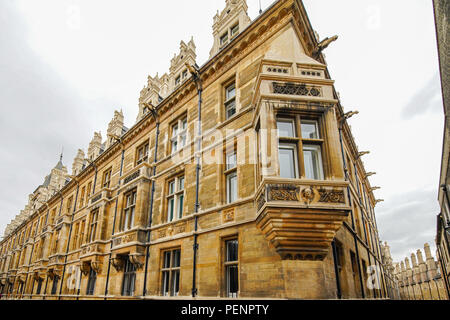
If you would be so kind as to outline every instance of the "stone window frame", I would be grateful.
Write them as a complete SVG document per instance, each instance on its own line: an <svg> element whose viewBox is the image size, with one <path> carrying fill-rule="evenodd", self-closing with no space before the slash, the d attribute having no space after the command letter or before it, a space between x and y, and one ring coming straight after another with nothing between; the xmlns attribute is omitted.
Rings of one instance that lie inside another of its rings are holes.
<svg viewBox="0 0 450 320"><path fill-rule="evenodd" d="M181 251L182 253L181 247L177 246L179 247L168 248L161 250L160 261L160 292L161 296L170 297L178 296L182 286L181 279ZM175 257L175 252L178 252L178 262L180 263L174 265ZM178 287L178 291L175 291L175 283ZM167 262L166 257L169 257L168 265ZM177 280L177 283L173 282Z"/></svg>
<svg viewBox="0 0 450 320"><path fill-rule="evenodd" d="M144 162L148 161L149 157L149 153L150 147L149 141L145 141L145 142L141 144L136 148L135 161L135 166L137 166Z"/></svg>
<svg viewBox="0 0 450 320"><path fill-rule="evenodd" d="M238 159L237 142L233 138L233 142L226 145L223 151L223 157L224 161L223 166L223 199L225 204L231 204L239 200L239 189L238 166ZM234 200L230 199L230 186L229 184L232 177L236 177L236 194ZM229 168L228 157L234 154L235 156L235 162L234 166L230 167Z"/></svg>
<svg viewBox="0 0 450 320"><path fill-rule="evenodd" d="M123 255L124 264L123 271L123 276L121 288L121 295L124 296L134 296L134 294L136 290L136 267L133 263L132 264L128 255L124 256Z"/></svg>
<svg viewBox="0 0 450 320"><path fill-rule="evenodd" d="M88 280L86 290L86 295L94 295L96 282L97 278L97 273L91 266L89 272Z"/></svg>
<svg viewBox="0 0 450 320"><path fill-rule="evenodd" d="M165 200L164 221L170 223L178 220L182 218L185 211L186 187L186 179L185 172L183 171L171 176L166 179L166 186L165 190L166 194ZM171 221L169 215L169 204L171 199L173 199L173 216ZM180 197L183 203L181 212L180 214L179 209ZM173 182L174 188L172 192L170 189L170 187ZM182 188L181 190L180 183L183 180Z"/></svg>
<svg viewBox="0 0 450 320"><path fill-rule="evenodd" d="M97 240L97 235L96 237L99 222L99 218L100 210L101 209L98 208L94 209L90 212L89 221L88 239L88 243L92 243Z"/></svg>
<svg viewBox="0 0 450 320"><path fill-rule="evenodd" d="M123 204L122 213L120 219L120 224L119 228L120 232L124 232L130 230L134 227L136 220L135 221L136 215L137 192L137 187L123 194Z"/></svg>
<svg viewBox="0 0 450 320"><path fill-rule="evenodd" d="M188 130L188 119L187 112L185 112L169 125L169 133L170 137L169 142L169 148L168 148L170 156L175 154L179 152L184 149L187 145L188 141L187 142ZM177 128L176 135L174 130L176 126ZM174 151L174 143L176 143L176 147Z"/></svg>
<svg viewBox="0 0 450 320"><path fill-rule="evenodd" d="M102 189L109 188L110 188L111 183L112 171L112 167L107 168L109 169L104 170L102 180Z"/></svg>
<svg viewBox="0 0 450 320"><path fill-rule="evenodd" d="M220 97L221 103L221 108L220 117L222 122L226 122L235 117L238 113L237 102L237 98L238 88L236 74L234 74L221 83L221 89ZM227 99L227 89L234 85L234 96ZM230 104L234 103L234 113L230 116L228 116L227 108Z"/></svg>
<svg viewBox="0 0 450 320"><path fill-rule="evenodd" d="M228 284L228 273L229 267L237 266L237 273L238 277L237 282L237 293L232 297L236 298L239 296L240 282L240 259L242 250L241 249L241 241L239 241L239 234L226 235L228 236L221 237L221 243L220 250L222 270L221 269L222 279L222 286L221 284L222 297L229 298L233 296L230 294ZM228 261L227 255L228 251L227 243L232 241L237 241L237 260L232 261Z"/></svg>
<svg viewBox="0 0 450 320"><path fill-rule="evenodd" d="M86 185L81 188L80 197L79 207L81 208L84 207L85 198L86 194Z"/></svg>
<svg viewBox="0 0 450 320"><path fill-rule="evenodd" d="M240 33L240 26L239 21L237 18L231 25L231 27L228 27L224 33L223 31L219 37L219 49L223 49L225 47L235 39ZM233 33L233 31L237 26L237 32Z"/></svg>
<svg viewBox="0 0 450 320"><path fill-rule="evenodd" d="M322 114L305 114L302 112L282 112L282 111L275 114L276 131L278 128L278 124L279 120L284 121L292 121L294 126L294 137L280 137L277 132L278 147L279 149L280 144L291 145L295 145L295 161L294 165L296 169L296 177L293 179L306 179L310 180L312 179L307 177L306 176L304 152L305 147L314 146L318 146L320 151L319 165L320 171L318 177L313 179L312 180L326 180L327 178L328 165L326 144L327 138L324 122ZM303 137L301 125L306 122L313 122L317 124L317 128L318 138L312 139ZM279 168L278 169L278 174L280 177L280 159L278 159Z"/></svg>

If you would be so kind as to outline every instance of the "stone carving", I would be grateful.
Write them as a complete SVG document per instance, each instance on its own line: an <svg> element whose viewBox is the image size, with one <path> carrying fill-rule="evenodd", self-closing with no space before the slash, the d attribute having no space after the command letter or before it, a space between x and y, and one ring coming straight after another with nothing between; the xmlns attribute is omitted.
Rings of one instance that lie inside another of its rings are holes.
<svg viewBox="0 0 450 320"><path fill-rule="evenodd" d="M314 190L310 187L304 188L301 192L302 199L304 199L305 203L311 203L313 200L315 196Z"/></svg>
<svg viewBox="0 0 450 320"><path fill-rule="evenodd" d="M262 192L259 197L257 201L257 205L258 211L263 207L266 202L265 195L265 194L266 193Z"/></svg>
<svg viewBox="0 0 450 320"><path fill-rule="evenodd" d="M268 185L268 201L299 201L298 196L299 191L300 191L298 186L286 184L282 184L284 185Z"/></svg>
<svg viewBox="0 0 450 320"><path fill-rule="evenodd" d="M235 217L235 212L234 208L231 209L223 211L223 221L224 223L234 221Z"/></svg>
<svg viewBox="0 0 450 320"><path fill-rule="evenodd" d="M114 256L116 257L111 258L111 263L116 270L117 271L121 271L123 268L124 263L123 259L119 256Z"/></svg>
<svg viewBox="0 0 450 320"><path fill-rule="evenodd" d="M330 190L320 189L319 191L320 197L319 202L328 203L345 203L345 196L343 191L341 190Z"/></svg>
<svg viewBox="0 0 450 320"><path fill-rule="evenodd" d="M321 96L321 89L313 86L307 86L304 84L285 83L281 83L273 82L273 90L275 94L297 95L304 96L310 96L317 97Z"/></svg>
<svg viewBox="0 0 450 320"><path fill-rule="evenodd" d="M145 256L142 254L130 254L129 257L130 261L137 269L141 269L143 267L144 263Z"/></svg>

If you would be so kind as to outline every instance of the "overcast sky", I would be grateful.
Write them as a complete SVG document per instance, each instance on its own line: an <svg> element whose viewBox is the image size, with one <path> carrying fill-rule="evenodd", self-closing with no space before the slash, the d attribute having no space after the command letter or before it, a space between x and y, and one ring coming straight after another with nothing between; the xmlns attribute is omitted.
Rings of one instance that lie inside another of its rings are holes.
<svg viewBox="0 0 450 320"><path fill-rule="evenodd" d="M101 130L104 138L107 126L115 110L123 109L126 127L135 124L139 93L146 83L147 76L168 72L170 60L179 50L180 40L189 41L192 35L197 46L198 64L202 65L207 61L213 41L211 27L214 14L225 7L225 0L158 1L138 0L0 0L0 133L2 140L0 151L0 173L3 188L0 197L0 235L9 222L26 205L28 195L35 190L59 159L59 154L64 146L64 163L71 171L72 161L79 147L86 151L94 131ZM313 27L322 38L336 34L340 38L324 51L345 111L359 110L360 114L349 121L360 151L372 151L364 159L366 170L379 173L370 178L373 186L382 186L375 196L386 201L376 207L380 237L390 243L394 259L402 259L428 242L433 245L438 211L437 192L442 148L443 116L432 1L416 0L303 0ZM252 20L259 14L259 0L247 0ZM271 0L261 0L263 11L271 4Z"/></svg>

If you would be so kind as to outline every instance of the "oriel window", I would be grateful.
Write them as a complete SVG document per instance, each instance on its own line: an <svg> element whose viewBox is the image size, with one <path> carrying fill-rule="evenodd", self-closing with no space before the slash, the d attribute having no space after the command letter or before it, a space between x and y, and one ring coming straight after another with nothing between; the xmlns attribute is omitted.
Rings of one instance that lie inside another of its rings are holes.
<svg viewBox="0 0 450 320"><path fill-rule="evenodd" d="M182 218L184 209L184 202L185 184L185 180L184 176L180 176L176 178L169 181L168 185L167 208L167 221L170 222L174 220Z"/></svg>
<svg viewBox="0 0 450 320"><path fill-rule="evenodd" d="M232 117L236 112L236 87L234 81L233 83L225 87L225 109L226 119L228 119Z"/></svg>
<svg viewBox="0 0 450 320"><path fill-rule="evenodd" d="M135 209L137 193L136 190L134 190L125 195L125 205L122 223L122 231L125 231L131 229L134 225L135 213Z"/></svg>
<svg viewBox="0 0 450 320"><path fill-rule="evenodd" d="M322 148L323 140L320 135L319 125L317 120L313 120L303 119L299 116L291 117L277 117L277 127L279 143L279 157L280 177L297 179L302 178L314 180L324 180L322 157Z"/></svg>
<svg viewBox="0 0 450 320"><path fill-rule="evenodd" d="M124 274L122 286L122 295L125 296L132 296L134 295L135 287L136 273L136 269L135 265L131 263L128 256L126 256L124 263Z"/></svg>
<svg viewBox="0 0 450 320"><path fill-rule="evenodd" d="M180 287L180 268L181 250L177 249L163 252L163 260L161 272L162 272L162 296L178 296Z"/></svg>
<svg viewBox="0 0 450 320"><path fill-rule="evenodd" d="M239 279L238 246L238 241L239 240L235 239L225 241L225 260L224 264L225 270L225 275L226 293L227 297L234 298L238 297L239 285Z"/></svg>

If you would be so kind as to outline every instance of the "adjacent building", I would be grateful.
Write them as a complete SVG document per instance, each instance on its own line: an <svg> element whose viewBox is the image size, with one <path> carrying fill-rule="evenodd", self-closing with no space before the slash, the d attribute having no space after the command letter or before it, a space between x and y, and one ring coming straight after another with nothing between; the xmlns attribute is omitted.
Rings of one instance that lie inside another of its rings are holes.
<svg viewBox="0 0 450 320"><path fill-rule="evenodd" d="M443 147L439 185L439 196L440 212L437 218L437 232L436 243L438 251L438 256L441 267L447 293L450 297L450 168L449 164L450 146L450 71L449 54L450 50L448 42L449 36L449 22L450 2L447 0L434 0L434 5L436 29L440 67L441 82L442 86L444 109L445 119L444 130Z"/></svg>
<svg viewBox="0 0 450 320"><path fill-rule="evenodd" d="M358 149L347 121L355 112L343 110L322 52L336 37L319 40L311 25L302 2L298 0L278 0L252 21L248 16L246 0L226 0L226 8L213 18L214 44L208 61L201 67L196 66L196 46L193 40L180 43L180 52L172 59L169 73L150 77L140 96L137 122L130 128L124 127L122 112L116 112L109 126L106 139L96 132L86 154L79 150L70 174L60 161L45 181L30 197L28 206L8 227L0 244L0 289L4 298L41 299L154 299L165 297L334 299L339 298L389 298L392 291L387 284L374 208L378 204L368 177L375 173L367 172L361 158L365 153Z"/></svg>

